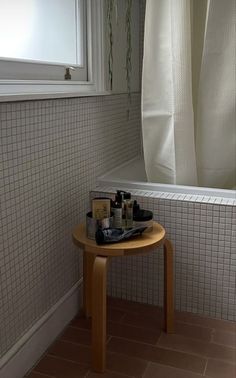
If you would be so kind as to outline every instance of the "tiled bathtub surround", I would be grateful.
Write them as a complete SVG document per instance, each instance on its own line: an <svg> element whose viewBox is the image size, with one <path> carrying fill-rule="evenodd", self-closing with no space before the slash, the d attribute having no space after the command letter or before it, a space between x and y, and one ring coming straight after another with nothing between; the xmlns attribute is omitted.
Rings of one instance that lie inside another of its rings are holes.
<svg viewBox="0 0 236 378"><path fill-rule="evenodd" d="M173 243L175 251L175 309L182 311L187 311L221 319L236 320L235 286L236 272L236 201L219 199L219 202L230 204L218 204L217 198L205 198L205 202L201 202L199 196L192 196L192 200L184 199L179 199L179 194L158 193L136 190L130 190L134 197L143 208L153 211L155 220L163 224L167 232L168 237ZM151 304L162 305L163 289L163 257L161 248L145 256L136 256L112 259L109 269L109 294L116 297ZM96 188L96 191L92 192L91 196L111 195L116 188Z"/></svg>
<svg viewBox="0 0 236 378"><path fill-rule="evenodd" d="M140 150L140 95L133 93L130 117L127 121L127 95L119 95L100 97L65 99L0 104L0 134L1 138L0 155L0 192L1 196L0 251L0 357L44 314L71 288L81 275L78 252L72 245L71 232L73 228L84 216L89 207L89 192L95 184L96 176L135 156Z"/></svg>

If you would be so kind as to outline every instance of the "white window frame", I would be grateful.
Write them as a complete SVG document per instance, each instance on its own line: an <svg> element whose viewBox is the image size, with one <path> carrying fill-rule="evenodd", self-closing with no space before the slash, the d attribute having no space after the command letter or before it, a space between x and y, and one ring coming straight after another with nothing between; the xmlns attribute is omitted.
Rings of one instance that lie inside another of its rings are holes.
<svg viewBox="0 0 236 378"><path fill-rule="evenodd" d="M103 14L104 6L104 0L86 0L87 6L86 12L87 16L86 22L87 24L86 42L87 46L87 52L86 56L87 60L87 81L63 80L32 80L0 79L0 102L33 99L89 96L103 94L108 94L105 89L104 50L104 18ZM5 63L2 59L1 62Z"/></svg>

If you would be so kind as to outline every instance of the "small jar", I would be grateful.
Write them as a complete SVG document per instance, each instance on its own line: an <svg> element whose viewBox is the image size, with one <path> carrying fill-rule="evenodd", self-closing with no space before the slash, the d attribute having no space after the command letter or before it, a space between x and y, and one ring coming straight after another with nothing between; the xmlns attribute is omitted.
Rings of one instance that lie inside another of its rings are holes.
<svg viewBox="0 0 236 378"><path fill-rule="evenodd" d="M112 228L113 224L113 213L109 214L112 215L108 218L101 219L97 219L92 217L92 211L91 211L86 214L86 229L87 237L90 239L95 240L95 235L97 230L100 229Z"/></svg>
<svg viewBox="0 0 236 378"><path fill-rule="evenodd" d="M141 210L136 211L133 216L133 227L147 227L147 230L146 228L145 232L149 232L152 231L153 227L153 214L151 211L147 210L139 209Z"/></svg>

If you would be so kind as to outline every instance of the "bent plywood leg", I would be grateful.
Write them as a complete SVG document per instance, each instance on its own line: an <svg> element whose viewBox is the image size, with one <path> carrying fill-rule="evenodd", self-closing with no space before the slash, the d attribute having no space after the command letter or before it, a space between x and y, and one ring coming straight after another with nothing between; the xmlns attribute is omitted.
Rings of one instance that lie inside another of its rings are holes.
<svg viewBox="0 0 236 378"><path fill-rule="evenodd" d="M168 333L173 333L174 331L174 307L173 284L173 249L172 245L170 241L166 239L164 243L164 305L165 327L165 331Z"/></svg>
<svg viewBox="0 0 236 378"><path fill-rule="evenodd" d="M92 278L93 268L95 257L93 254L88 253L84 252L83 255L83 307L84 313L86 317L90 317L92 313Z"/></svg>
<svg viewBox="0 0 236 378"><path fill-rule="evenodd" d="M106 291L107 271L108 257L97 256L94 261L92 293L92 365L93 369L97 372L104 372L106 363Z"/></svg>

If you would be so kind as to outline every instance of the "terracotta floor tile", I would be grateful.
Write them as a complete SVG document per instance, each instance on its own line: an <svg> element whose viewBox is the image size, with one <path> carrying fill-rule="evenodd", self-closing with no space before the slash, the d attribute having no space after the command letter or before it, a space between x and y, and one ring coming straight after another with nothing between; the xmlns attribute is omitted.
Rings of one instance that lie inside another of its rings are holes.
<svg viewBox="0 0 236 378"><path fill-rule="evenodd" d="M196 325L179 322L175 322L175 333L186 337L190 338L207 342L210 342L212 337L213 331L213 329L199 326L200 325Z"/></svg>
<svg viewBox="0 0 236 378"><path fill-rule="evenodd" d="M147 304L146 304L135 302L124 300L117 298L108 297L107 304L108 302L108 307L125 311L125 312L129 312L144 313L147 315L157 314L158 313L162 313L162 309L159 307Z"/></svg>
<svg viewBox="0 0 236 378"><path fill-rule="evenodd" d="M71 326L86 329L91 329L91 318L87 318L83 315L79 315L72 320L70 324ZM125 312L121 310L112 308L108 308L107 311L107 319L108 321L119 322L122 320L125 314Z"/></svg>
<svg viewBox="0 0 236 378"><path fill-rule="evenodd" d="M236 363L236 350L233 348L232 348L222 345L211 343L209 345L208 343L207 356L207 357L221 360L225 360L230 363Z"/></svg>
<svg viewBox="0 0 236 378"><path fill-rule="evenodd" d="M159 336L160 338L161 331L159 330L156 331L142 328L135 327L130 325L122 324L118 323L108 322L107 333L110 335L138 341L146 343L155 345L157 343Z"/></svg>
<svg viewBox="0 0 236 378"><path fill-rule="evenodd" d="M56 377L49 375L51 376L43 374L41 374L33 371L28 375L24 377L27 378L54 378Z"/></svg>
<svg viewBox="0 0 236 378"><path fill-rule="evenodd" d="M130 324L134 326L141 327L147 329L154 330L158 330L163 329L164 320L161 312L151 316L148 316L144 313L141 314L137 313L132 313L128 312L122 320L122 324ZM204 341L210 341L213 330L214 329L199 326L199 325L190 324L179 322L175 322L175 333L183 335L187 337L195 338Z"/></svg>
<svg viewBox="0 0 236 378"><path fill-rule="evenodd" d="M172 367L167 366L154 363L150 362L148 366L143 377L144 378L172 378L199 378L203 376L201 375L187 371L181 369L177 369Z"/></svg>
<svg viewBox="0 0 236 378"><path fill-rule="evenodd" d="M101 375L100 373L89 372L89 374L85 377L88 378L122 378L129 377L129 376L121 374L114 373L112 372L107 371L105 372Z"/></svg>
<svg viewBox="0 0 236 378"><path fill-rule="evenodd" d="M115 353L108 352L107 355L107 370L118 373L134 377L142 377L143 374L147 366L147 361L145 361L133 357Z"/></svg>
<svg viewBox="0 0 236 378"><path fill-rule="evenodd" d="M70 325L71 326L84 329L91 329L91 318L86 318L83 316L82 316L74 318L71 322Z"/></svg>
<svg viewBox="0 0 236 378"><path fill-rule="evenodd" d="M140 309L140 303L126 300L121 299L108 296L107 299L107 306L111 308L121 309L125 311L134 311L134 312Z"/></svg>
<svg viewBox="0 0 236 378"><path fill-rule="evenodd" d="M107 322L107 334L109 335L127 338L128 339L135 340L155 345L157 342L161 332L160 329L158 330L141 329L133 326L120 323L112 322ZM80 328L81 321L77 319L77 321L71 323L72 326L68 327L62 335L60 339L81 344L91 345L91 333L90 329L85 328L85 329Z"/></svg>
<svg viewBox="0 0 236 378"><path fill-rule="evenodd" d="M208 361L206 370L205 375L206 377L217 378L232 378L236 377L236 365L231 364L221 361L210 359Z"/></svg>
<svg viewBox="0 0 236 378"><path fill-rule="evenodd" d="M157 345L162 347L176 350L200 355L204 357L208 357L222 359L226 360L230 362L234 362L236 357L234 349L220 345L211 343L203 342L198 340L185 337L181 335L173 334L172 335L168 334L162 333L158 341Z"/></svg>
<svg viewBox="0 0 236 378"><path fill-rule="evenodd" d="M135 313L129 312L124 315L124 316L121 322L123 324L131 324L131 325L151 330L160 330L163 328L164 322L164 315L160 312L150 315L148 315L144 313Z"/></svg>
<svg viewBox="0 0 236 378"><path fill-rule="evenodd" d="M212 341L215 343L220 344L231 347L236 348L236 333L231 333L218 330L215 330Z"/></svg>
<svg viewBox="0 0 236 378"><path fill-rule="evenodd" d="M91 352L89 347L64 341L57 341L49 348L48 353L50 355L69 360L75 362L84 364L89 365L91 364Z"/></svg>
<svg viewBox="0 0 236 378"><path fill-rule="evenodd" d="M230 332L236 332L236 322L226 321L225 320L215 319L194 314L186 312L180 312L176 311L175 314L175 319L178 321L186 323L199 325L204 327L213 328L224 330Z"/></svg>
<svg viewBox="0 0 236 378"><path fill-rule="evenodd" d="M124 316L126 312L122 310L112 308L108 306L107 311L107 320L109 321L120 322Z"/></svg>
<svg viewBox="0 0 236 378"><path fill-rule="evenodd" d="M89 366L80 365L76 363L58 358L46 355L38 364L34 369L35 372L51 375L56 378L76 378L83 377L87 374L89 370Z"/></svg>
<svg viewBox="0 0 236 378"><path fill-rule="evenodd" d="M74 319L61 336L49 349L47 353L26 378L76 378L80 377L93 378L123 378L127 377L158 378L195 378L202 377L211 378L231 378L236 377L235 365L236 361L236 323L214 319L189 313L176 312L175 321L175 334L169 335L162 332L163 324L163 311L160 307L114 298L108 298L108 334L107 359L107 369L103 375L91 372L91 320L79 315Z"/></svg>
<svg viewBox="0 0 236 378"><path fill-rule="evenodd" d="M194 354L198 354L204 356L208 355L207 354L208 343L202 342L198 340L189 338L181 335L175 334L170 334L162 333L158 341L158 346L174 350L182 351L188 353Z"/></svg>
<svg viewBox="0 0 236 378"><path fill-rule="evenodd" d="M159 363L183 369L188 370L201 374L203 373L206 363L206 359L198 356L194 356L189 354L177 351L170 350L141 343L137 342L130 341L120 338L112 337L108 344L108 350L118 353L121 353L130 356L140 358L145 360Z"/></svg>
<svg viewBox="0 0 236 378"><path fill-rule="evenodd" d="M90 330L77 328L71 327L67 327L67 328L63 334L61 335L60 340L63 340L72 342L84 345L91 345L91 332Z"/></svg>

